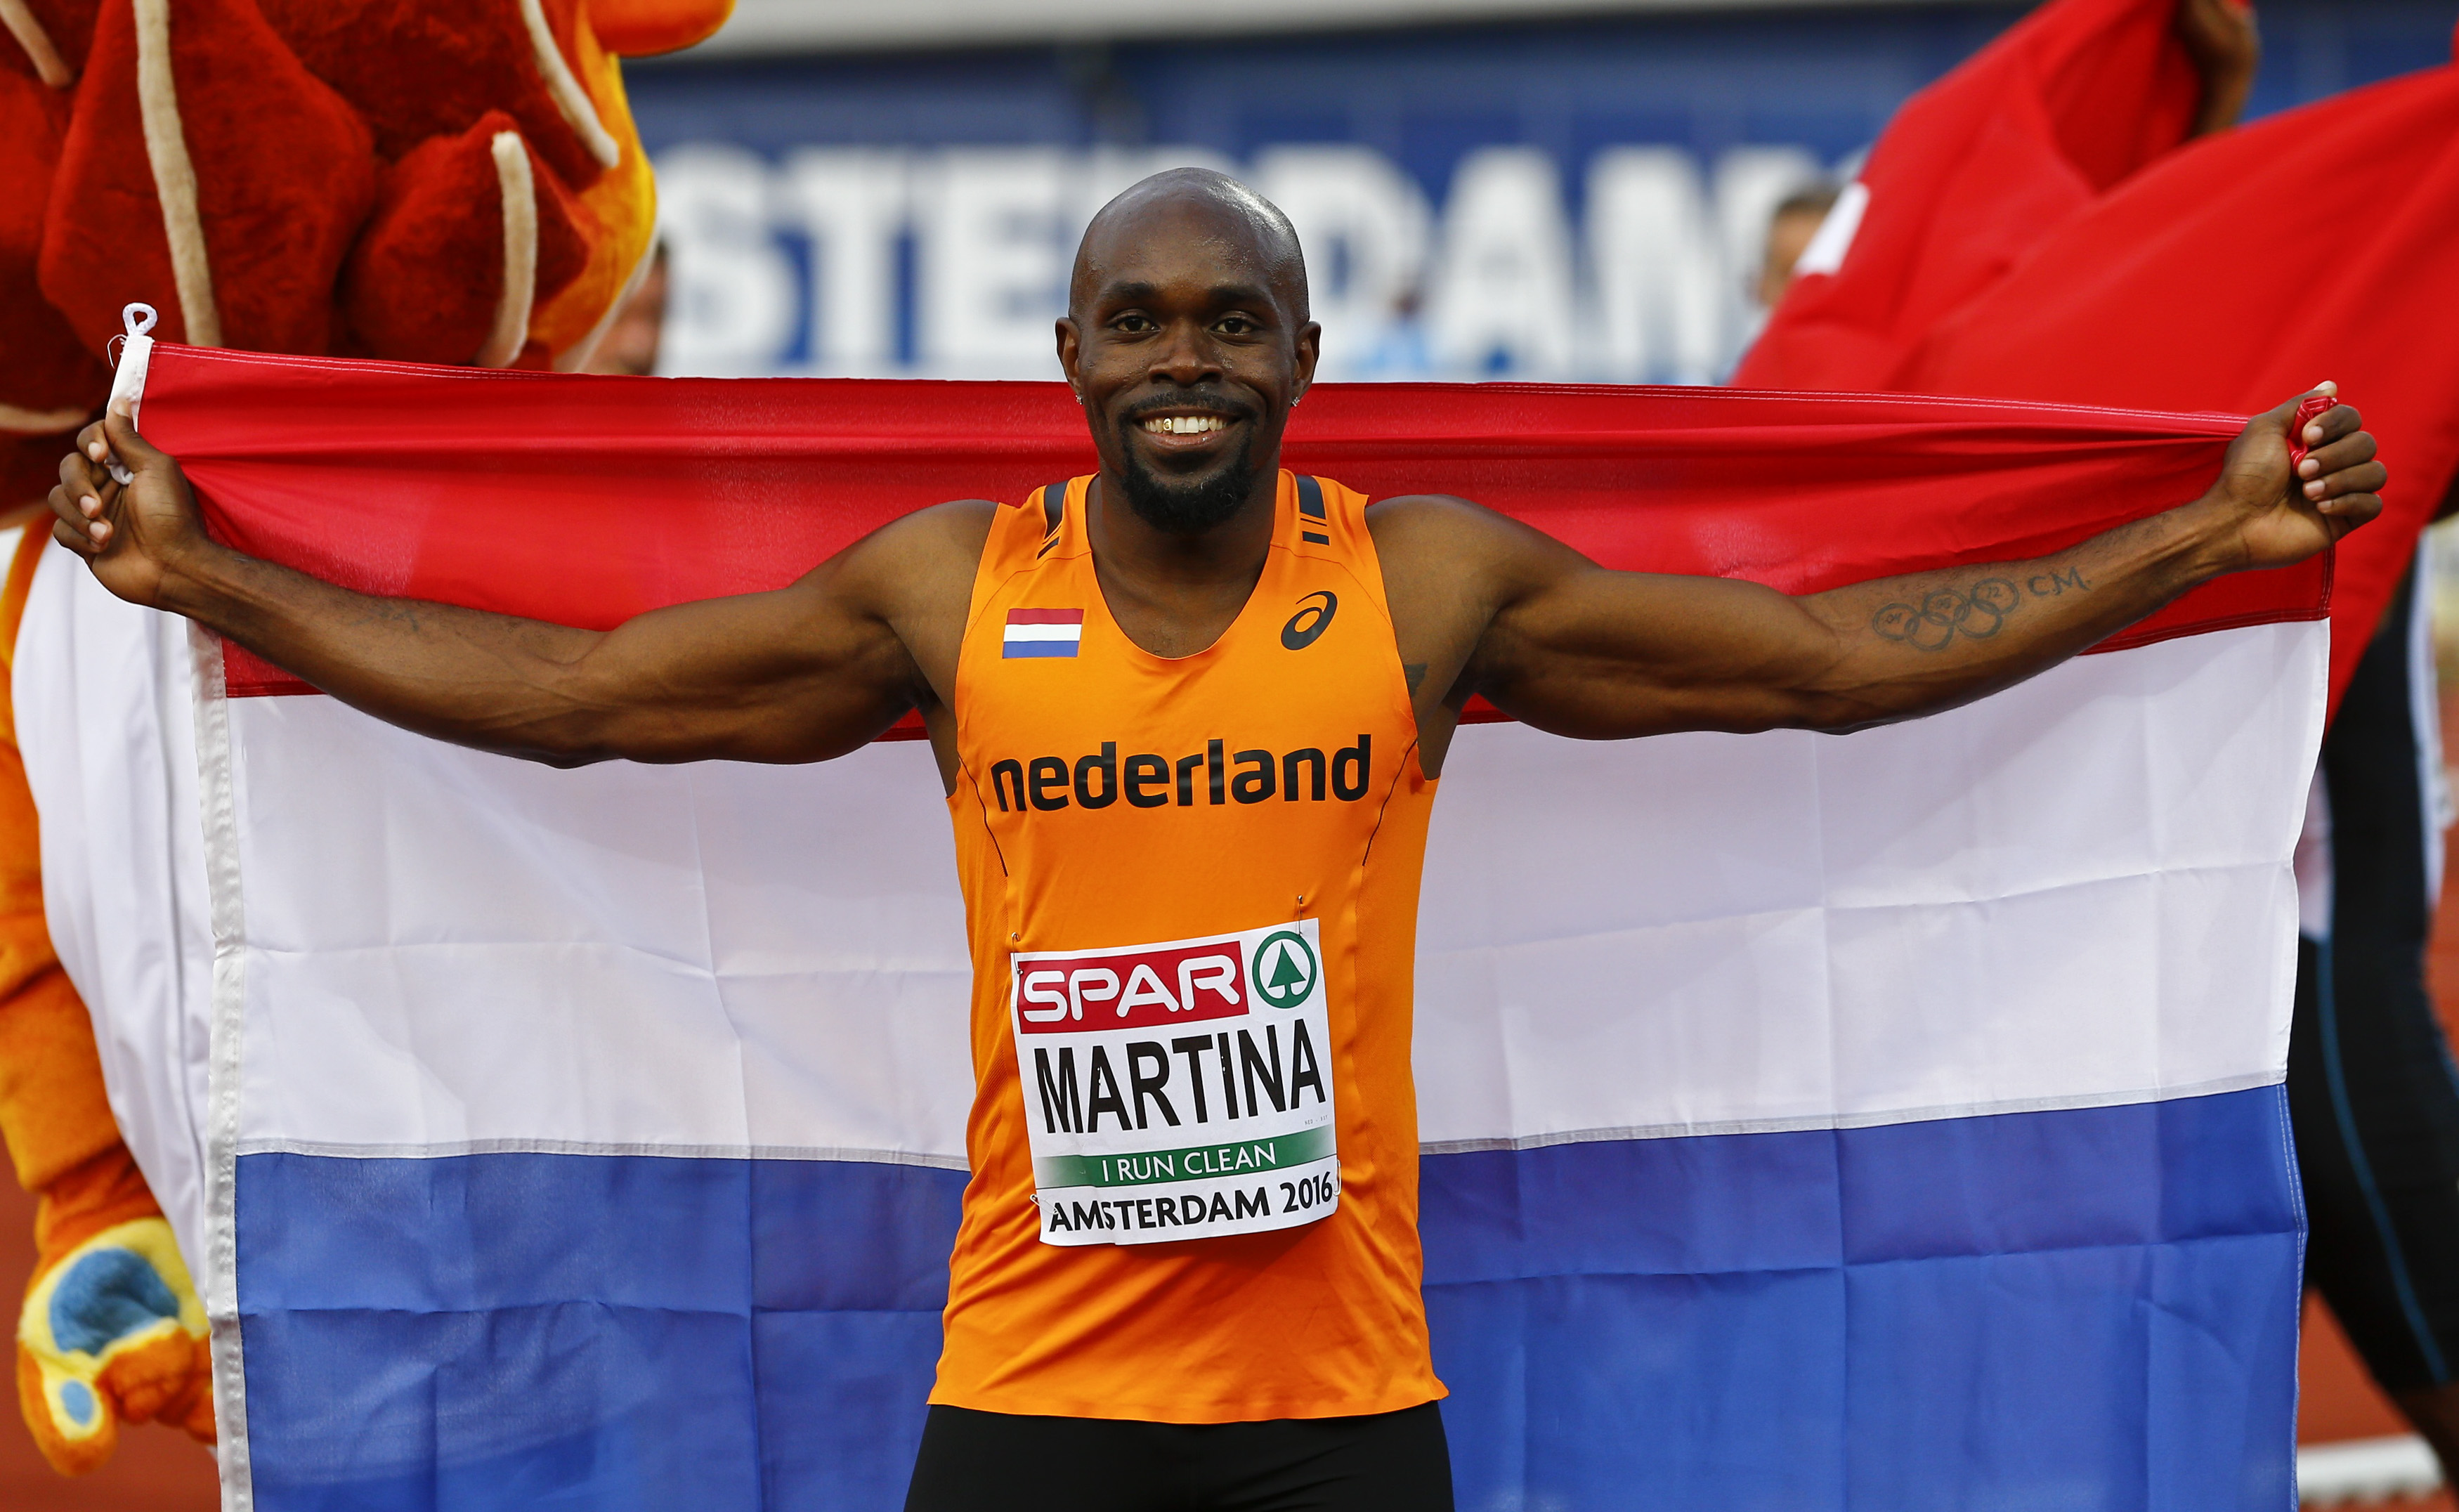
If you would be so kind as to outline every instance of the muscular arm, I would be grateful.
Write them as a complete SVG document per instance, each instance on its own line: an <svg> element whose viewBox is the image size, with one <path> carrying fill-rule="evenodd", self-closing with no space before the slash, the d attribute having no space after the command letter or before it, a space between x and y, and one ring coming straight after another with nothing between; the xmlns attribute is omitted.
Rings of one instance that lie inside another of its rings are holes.
<svg viewBox="0 0 2459 1512"><path fill-rule="evenodd" d="M116 414L107 417L109 446L136 473L124 491L100 468L99 427L88 430L53 494L55 538L87 557L103 582L121 597L187 616L353 706L431 737L563 766L613 758L663 762L714 758L783 763L825 759L861 746L912 707L936 708L947 692L925 668L951 674L967 595L993 505L953 503L905 518L854 544L786 589L659 609L601 633L441 604L359 594L214 544L202 532L179 469Z"/></svg>
<svg viewBox="0 0 2459 1512"><path fill-rule="evenodd" d="M1892 578L1800 598L1730 579L1611 572L1531 529L1458 500L1397 499L1376 528L1407 661L1425 660L1433 674L1419 692L1421 731L1440 702L1454 712L1474 693L1538 728L1582 738L1618 738L1689 729L1752 731L1785 726L1844 731L1950 708L2027 678L2141 619L2187 589L2230 570L2283 565L2311 555L2378 512L2383 470L2354 410L2340 406L2309 425L2308 478L2291 494L2286 436L2297 400L2250 422L2205 497L2107 533L2049 557ZM1437 591L1440 562L1478 561L1482 593L1447 609Z"/></svg>

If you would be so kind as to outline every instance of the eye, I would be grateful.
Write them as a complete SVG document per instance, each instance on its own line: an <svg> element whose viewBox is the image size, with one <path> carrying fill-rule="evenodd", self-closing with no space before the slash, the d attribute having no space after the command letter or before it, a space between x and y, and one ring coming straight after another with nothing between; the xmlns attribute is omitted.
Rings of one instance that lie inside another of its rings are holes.
<svg viewBox="0 0 2459 1512"><path fill-rule="evenodd" d="M1116 317L1112 323L1113 328L1126 334L1142 334L1157 328L1154 322L1145 313L1130 311Z"/></svg>
<svg viewBox="0 0 2459 1512"><path fill-rule="evenodd" d="M1241 314L1232 314L1216 323L1216 327L1224 334L1234 336L1251 334L1261 329L1260 326L1248 316Z"/></svg>

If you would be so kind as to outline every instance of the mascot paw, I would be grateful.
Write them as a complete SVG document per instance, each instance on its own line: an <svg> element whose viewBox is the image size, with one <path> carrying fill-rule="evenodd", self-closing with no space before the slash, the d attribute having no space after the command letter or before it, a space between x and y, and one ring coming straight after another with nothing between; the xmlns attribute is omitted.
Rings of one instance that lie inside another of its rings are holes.
<svg viewBox="0 0 2459 1512"><path fill-rule="evenodd" d="M25 1418L46 1459L62 1474L83 1474L110 1459L121 1422L165 1421L211 1443L214 1431L205 1318L167 1222L151 1216L115 1226L88 1239L37 1271L27 1294L18 1331L18 1383Z"/></svg>

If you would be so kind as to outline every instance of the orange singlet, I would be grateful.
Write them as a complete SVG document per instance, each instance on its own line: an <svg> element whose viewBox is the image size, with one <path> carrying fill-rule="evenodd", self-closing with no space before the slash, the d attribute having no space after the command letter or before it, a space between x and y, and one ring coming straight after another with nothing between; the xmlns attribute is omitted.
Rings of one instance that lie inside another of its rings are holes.
<svg viewBox="0 0 2459 1512"><path fill-rule="evenodd" d="M1060 526L1046 535L1043 490L997 514L977 572L954 696L961 775L951 802L976 974L972 1024L977 1092L967 1128L970 1165L934 1402L995 1412L1198 1423L1386 1412L1438 1398L1422 1305L1411 1029L1414 934L1432 782L1419 768L1414 715L1359 494L1281 472L1272 545L1248 604L1212 647L1178 660L1147 654L1107 614L1083 524L1088 477L1066 484Z"/></svg>

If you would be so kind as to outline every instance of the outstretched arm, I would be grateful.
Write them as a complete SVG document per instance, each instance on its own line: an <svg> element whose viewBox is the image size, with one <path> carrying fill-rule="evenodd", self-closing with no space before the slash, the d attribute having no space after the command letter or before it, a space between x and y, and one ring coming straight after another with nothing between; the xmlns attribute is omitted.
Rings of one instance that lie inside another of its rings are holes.
<svg viewBox="0 0 2459 1512"><path fill-rule="evenodd" d="M2354 410L2336 407L2308 424L2302 483L2291 488L2287 432L2298 400L2253 419L2230 449L2220 477L2202 498L2096 536L2054 556L1891 578L1801 598L1731 579L1621 573L1602 569L1556 541L1481 511L1451 522L1495 568L1492 611L1450 694L1454 707L1475 692L1534 726L1583 738L1616 738L1687 729L1747 731L1787 726L1843 731L1925 714L1963 704L2031 676L2133 623L2190 588L2232 570L2282 566L2311 556L2378 513L2385 472Z"/></svg>
<svg viewBox="0 0 2459 1512"><path fill-rule="evenodd" d="M187 616L345 702L391 723L456 743L565 766L613 758L663 762L714 758L772 762L822 760L859 746L912 708L941 701L922 663L961 618L991 505L948 505L905 518L845 550L787 589L654 610L604 633L441 604L359 594L225 548L206 536L180 469L116 411L83 432L52 494L55 539L86 557L100 580L120 598ZM135 475L123 489L101 465L113 451ZM937 600L955 595L953 617Z"/></svg>

